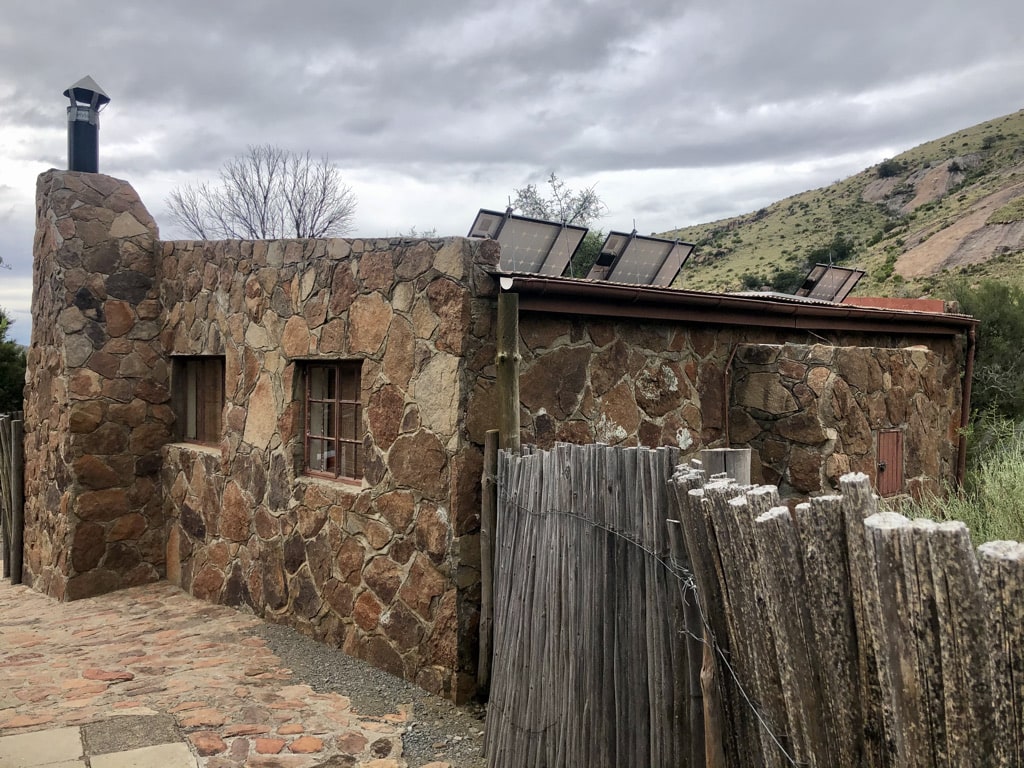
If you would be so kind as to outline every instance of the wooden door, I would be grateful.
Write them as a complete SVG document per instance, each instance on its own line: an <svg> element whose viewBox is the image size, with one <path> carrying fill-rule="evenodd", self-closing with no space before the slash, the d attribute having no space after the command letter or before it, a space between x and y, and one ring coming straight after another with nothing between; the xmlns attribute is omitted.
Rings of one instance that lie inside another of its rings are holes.
<svg viewBox="0 0 1024 768"><path fill-rule="evenodd" d="M894 495L902 492L904 483L903 470L903 433L899 430L884 430L877 433L877 487L879 495L884 497Z"/></svg>

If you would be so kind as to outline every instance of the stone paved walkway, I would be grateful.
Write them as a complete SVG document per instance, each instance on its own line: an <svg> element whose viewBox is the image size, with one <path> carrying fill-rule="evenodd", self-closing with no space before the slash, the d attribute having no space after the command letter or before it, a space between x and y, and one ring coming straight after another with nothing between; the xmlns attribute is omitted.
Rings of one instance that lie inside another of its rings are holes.
<svg viewBox="0 0 1024 768"><path fill-rule="evenodd" d="M165 721L172 715L178 735L205 768L340 768L357 765L367 768L403 768L400 734L407 714L400 712L378 718L357 715L344 695L318 693L298 682L251 629L262 621L226 607L210 605L194 599L168 583L152 584L81 601L59 603L22 586L0 582L0 737L106 722L115 717L137 726L143 716Z"/></svg>

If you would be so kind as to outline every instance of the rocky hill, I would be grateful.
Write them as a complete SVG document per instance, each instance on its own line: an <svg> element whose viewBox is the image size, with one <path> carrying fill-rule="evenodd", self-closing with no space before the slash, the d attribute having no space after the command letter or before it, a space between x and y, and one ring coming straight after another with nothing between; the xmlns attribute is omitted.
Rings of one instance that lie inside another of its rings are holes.
<svg viewBox="0 0 1024 768"><path fill-rule="evenodd" d="M1024 116L1023 110L926 143L827 187L804 192L745 215L663 233L698 245L676 284L697 290L737 290L767 287L792 291L806 273L810 263L831 261L867 270L854 294L889 295L918 295L933 292L946 277L963 273L1024 280Z"/></svg>

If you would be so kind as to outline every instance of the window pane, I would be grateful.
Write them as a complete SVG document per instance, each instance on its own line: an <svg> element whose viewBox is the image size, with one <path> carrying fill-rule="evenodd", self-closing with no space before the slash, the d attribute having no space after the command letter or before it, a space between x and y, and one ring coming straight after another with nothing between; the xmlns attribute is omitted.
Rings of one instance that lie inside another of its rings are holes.
<svg viewBox="0 0 1024 768"><path fill-rule="evenodd" d="M335 399L336 395L334 369L330 367L317 366L310 368L310 398L317 400L324 400Z"/></svg>
<svg viewBox="0 0 1024 768"><path fill-rule="evenodd" d="M339 446L341 457L340 474L344 476L355 478L361 477L362 473L361 450L361 446L354 443L350 443L340 442Z"/></svg>
<svg viewBox="0 0 1024 768"><path fill-rule="evenodd" d="M337 406L333 403L317 403L311 402L309 408L309 434L313 436L318 436L335 437L335 410Z"/></svg>
<svg viewBox="0 0 1024 768"><path fill-rule="evenodd" d="M308 442L307 459L308 468L313 471L323 472L328 471L328 464L329 460L333 465L333 455L328 456L331 443L323 440L310 439Z"/></svg>
<svg viewBox="0 0 1024 768"><path fill-rule="evenodd" d="M353 401L359 401L360 377L360 367L356 364L348 364L342 366L340 370L341 386L341 391L340 400Z"/></svg>
<svg viewBox="0 0 1024 768"><path fill-rule="evenodd" d="M356 440L361 439L361 428L359 416L359 406L347 403L341 405L341 414L340 437L351 440Z"/></svg>
<svg viewBox="0 0 1024 768"><path fill-rule="evenodd" d="M201 391L198 398L200 405L198 423L198 435L199 439L210 442L219 441L221 433L221 414L224 402L223 385L224 381L223 362L221 358L211 358L207 360L200 361L200 369L199 384Z"/></svg>
<svg viewBox="0 0 1024 768"><path fill-rule="evenodd" d="M186 393L184 435L186 439L193 440L198 439L197 418L198 403L197 398L197 371L198 367L195 361L187 361L184 367L185 375L185 387Z"/></svg>

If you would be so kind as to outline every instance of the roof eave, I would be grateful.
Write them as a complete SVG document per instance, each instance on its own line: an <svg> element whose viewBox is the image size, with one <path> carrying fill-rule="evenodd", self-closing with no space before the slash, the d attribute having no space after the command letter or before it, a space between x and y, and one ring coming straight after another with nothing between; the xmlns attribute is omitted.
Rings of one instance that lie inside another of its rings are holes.
<svg viewBox="0 0 1024 768"><path fill-rule="evenodd" d="M964 333L979 323L975 318L964 315L874 308L840 304L815 303L811 304L724 294L531 275L498 273L503 289L519 293L519 307L525 311L541 311L595 316L752 326L883 333L939 335L954 335Z"/></svg>

